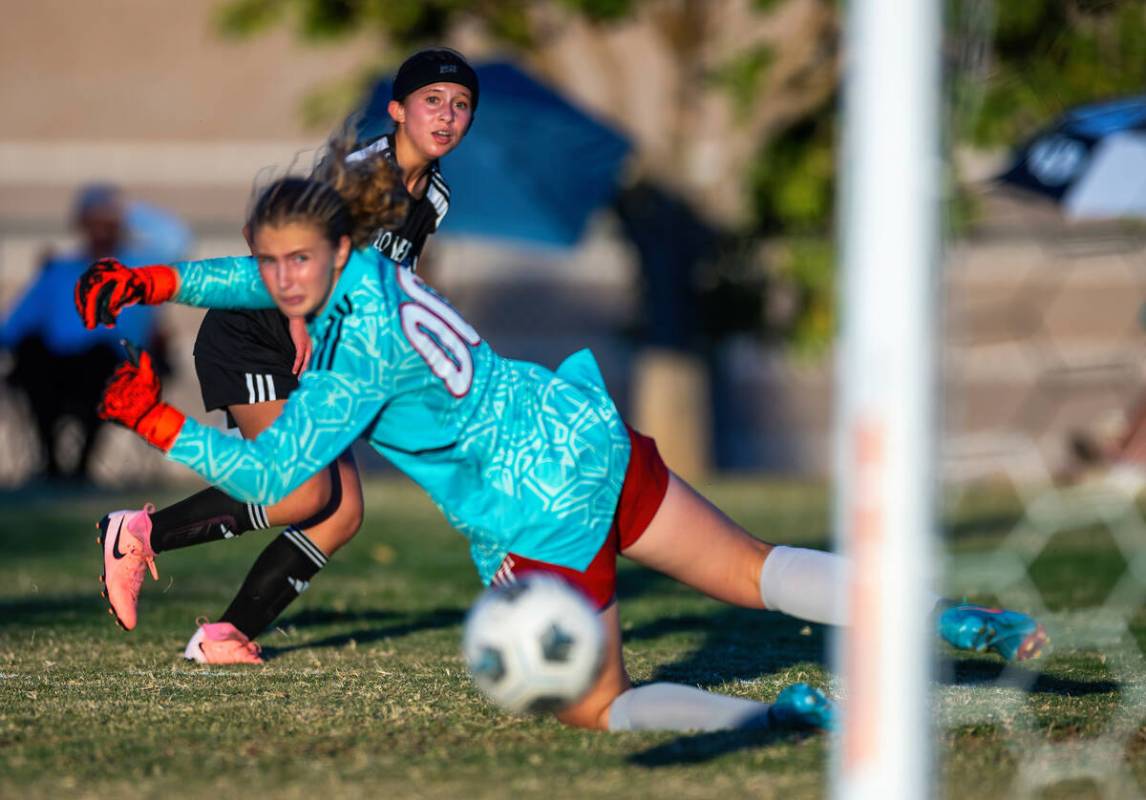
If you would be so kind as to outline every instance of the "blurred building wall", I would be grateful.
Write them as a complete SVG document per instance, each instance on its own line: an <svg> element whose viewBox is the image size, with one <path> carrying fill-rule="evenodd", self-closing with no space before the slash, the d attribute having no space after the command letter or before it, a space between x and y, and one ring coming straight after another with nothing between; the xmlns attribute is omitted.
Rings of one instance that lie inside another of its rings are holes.
<svg viewBox="0 0 1146 800"><path fill-rule="evenodd" d="M378 54L366 40L338 46L300 45L281 29L240 43L222 40L211 26L217 0L108 0L98 3L47 0L38 4L5 8L0 34L0 230L0 309L7 309L33 273L45 248L70 246L69 211L75 189L92 180L122 184L131 198L149 201L176 212L191 225L197 240L191 257L225 256L246 250L239 231L256 173L307 159L326 131L304 129L299 108L306 93L321 84L343 78ZM606 218L576 251L556 254L438 238L428 246L429 268L485 335L507 354L555 366L565 355L588 346L598 354L610 385L623 407L627 391L628 344L620 332L634 316L632 258ZM205 421L219 423L222 415L204 415L193 368L192 345L202 312L172 305L163 311L176 373L164 388L178 405ZM95 471L109 484L155 477L189 480L189 473L156 457L126 432L108 428ZM16 483L29 467L26 413L0 383L0 486Z"/></svg>
<svg viewBox="0 0 1146 800"><path fill-rule="evenodd" d="M1013 480L1036 480L1060 472L1071 463L1069 440L1074 432L1116 427L1120 418L1146 397L1146 228L1132 223L1067 224L1052 205L986 189L980 200L980 221L972 230L949 243L940 277L943 317L935 320L941 376L937 375L945 472L953 479L993 478L1001 468ZM718 462L726 469L761 469L816 475L832 472L833 359L809 363L789 358L744 339L726 343L716 355L715 421Z"/></svg>
<svg viewBox="0 0 1146 800"><path fill-rule="evenodd" d="M0 31L0 265L0 307L7 307L34 269L44 247L68 244L68 209L76 187L89 180L118 181L132 196L170 208L188 220L196 235L196 258L243 251L238 228L257 171L287 164L320 142L323 132L303 129L298 106L307 89L344 75L374 54L366 41L332 47L299 46L282 30L241 43L221 41L210 25L215 0L104 0L98 3L45 0L37 4L7 5ZM1142 234L1107 228L1066 228L1047 210L989 208L987 228L955 245L946 272L945 416L950 437L974 446L980 434L993 443L1011 435L1038 442L1051 466L1062 461L1064 433L1125 405L1143 385L1138 307L1146 295L1146 251ZM489 340L504 353L554 366L576 348L592 347L623 413L631 414L634 341L626 335L635 315L635 256L606 214L581 246L566 255L515 250L444 238L429 245L437 279ZM802 363L746 338L723 343L713 358L713 443L719 468L826 475L831 465L832 360ZM191 346L201 311L167 308L177 378L167 388L176 403L203 418L191 361ZM112 431L104 465L109 482L147 475L187 478L121 431ZM20 470L21 418L0 392L0 484L10 483Z"/></svg>
<svg viewBox="0 0 1146 800"><path fill-rule="evenodd" d="M283 166L322 139L320 133L303 130L298 107L306 89L346 74L370 54L368 42L336 47L302 47L282 31L247 42L224 42L211 27L215 0L102 0L96 3L47 0L31 4L5 4L0 29L0 196L0 308L7 308L33 273L46 247L64 248L71 244L69 211L75 189L92 180L122 184L131 198L149 201L172 210L189 222L196 236L194 258L243 252L239 230L254 176L262 167ZM167 390L186 410L202 412L191 362L191 344L202 312L175 307L164 311L176 373ZM97 467L112 481L119 475L187 475L141 449L122 431L110 430ZM0 484L11 483L21 470L21 417L12 415L14 398L4 395L0 418L0 440L7 455L0 459Z"/></svg>

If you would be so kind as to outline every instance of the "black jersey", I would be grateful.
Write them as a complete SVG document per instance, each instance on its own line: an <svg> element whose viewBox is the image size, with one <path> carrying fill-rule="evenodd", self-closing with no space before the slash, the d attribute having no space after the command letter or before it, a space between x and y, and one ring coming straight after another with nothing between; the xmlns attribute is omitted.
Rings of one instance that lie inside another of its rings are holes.
<svg viewBox="0 0 1146 800"><path fill-rule="evenodd" d="M205 316L196 339L194 354L197 361L208 361L235 373L290 376L295 356L294 346L289 335L286 319L277 309L239 310L211 309ZM428 237L435 232L448 211L450 195L437 161L430 164L427 189L423 197L412 201L404 222L393 230L381 229L372 244L386 257L414 271ZM391 133L365 143L347 158L352 160L380 151L396 164ZM251 402L245 390L230 403L237 404ZM220 406L217 398L209 408ZM205 403L208 394L204 388Z"/></svg>
<svg viewBox="0 0 1146 800"><path fill-rule="evenodd" d="M423 197L412 201L407 215L402 225L394 230L381 230L372 244L385 256L402 265L414 269L429 235L435 232L448 211L450 199L449 189L441 174L437 160L430 163L428 186ZM368 142L349 156L347 160L355 160L380 151L392 162L396 164L391 134L385 134Z"/></svg>

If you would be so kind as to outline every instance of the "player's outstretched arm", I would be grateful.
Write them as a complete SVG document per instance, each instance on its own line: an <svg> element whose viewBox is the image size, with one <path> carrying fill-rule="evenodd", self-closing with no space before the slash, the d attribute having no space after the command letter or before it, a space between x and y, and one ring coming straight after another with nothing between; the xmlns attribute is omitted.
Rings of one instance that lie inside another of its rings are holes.
<svg viewBox="0 0 1146 800"><path fill-rule="evenodd" d="M377 348L369 341L339 348L331 369L306 371L275 423L253 440L238 440L190 419L160 399L161 388L146 354L136 357L132 348L128 346L129 360L118 368L106 389L100 409L101 418L126 426L166 453L168 458L190 468L235 499L269 505L279 501L313 475L333 462L378 416L388 398L388 384L376 375ZM346 341L358 335L369 336L371 330L346 330Z"/></svg>
<svg viewBox="0 0 1146 800"><path fill-rule="evenodd" d="M274 308L274 303L260 275L256 260L250 256L239 256L176 262L172 266L179 274L179 288L173 300L181 304L207 308L246 309Z"/></svg>
<svg viewBox="0 0 1146 800"><path fill-rule="evenodd" d="M271 505L281 500L309 478L330 464L353 443L379 414L384 400L376 388L340 372L312 370L304 374L298 389L292 393L277 420L253 440L240 440L188 419L176 442L167 453L169 458L190 468L229 495L242 501Z"/></svg>
<svg viewBox="0 0 1146 800"><path fill-rule="evenodd" d="M248 257L227 257L221 258L134 267L128 267L114 259L104 259L96 262L82 274L75 286L75 302L77 310L86 327L93 330L98 324L112 327L123 308L135 304L154 305L170 301L192 306L212 308L274 308L274 303L260 277L255 259Z"/></svg>
<svg viewBox="0 0 1146 800"><path fill-rule="evenodd" d="M377 390L343 374L326 371L306 373L301 387L292 394L278 420L254 440L238 440L186 417L182 412L161 400L161 387L147 352L137 353L127 344L129 359L118 367L106 387L99 409L100 417L134 431L173 460L185 465L236 499L269 505L277 502L337 458L356 439L381 410L383 398ZM338 398L344 402L331 404L330 398Z"/></svg>

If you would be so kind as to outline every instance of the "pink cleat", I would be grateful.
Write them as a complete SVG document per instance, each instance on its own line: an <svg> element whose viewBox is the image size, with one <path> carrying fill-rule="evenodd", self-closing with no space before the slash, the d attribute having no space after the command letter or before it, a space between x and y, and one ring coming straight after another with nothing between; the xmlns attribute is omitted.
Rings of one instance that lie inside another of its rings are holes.
<svg viewBox="0 0 1146 800"><path fill-rule="evenodd" d="M154 506L148 503L142 510L123 510L110 513L97 524L100 534L98 539L103 553L103 571L100 578L105 587L101 594L108 602L110 613L124 630L133 630L137 621L137 604L145 567L149 570L154 580L158 580L158 574L154 561L155 554L150 545L151 525L149 514L154 511Z"/></svg>
<svg viewBox="0 0 1146 800"><path fill-rule="evenodd" d="M226 622L210 623L204 618L200 618L196 620L200 626L185 648L184 655L186 659L208 664L263 664L259 645L252 641L232 624Z"/></svg>

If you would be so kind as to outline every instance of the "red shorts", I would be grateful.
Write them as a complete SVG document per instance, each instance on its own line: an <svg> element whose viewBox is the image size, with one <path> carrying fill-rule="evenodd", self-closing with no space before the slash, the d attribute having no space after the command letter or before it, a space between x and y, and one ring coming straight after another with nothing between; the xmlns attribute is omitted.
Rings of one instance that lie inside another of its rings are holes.
<svg viewBox="0 0 1146 800"><path fill-rule="evenodd" d="M604 543L594 558L584 571L535 560L513 553L508 554L491 582L494 586L512 583L520 576L533 572L555 573L582 591L597 610L603 610L611 603L615 594L617 554L635 543L644 532L659 508L667 490L669 473L653 439L642 435L626 424L631 444L631 454L611 527Z"/></svg>

